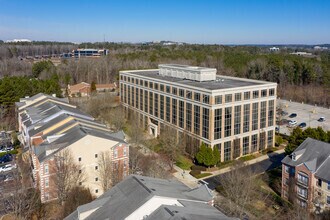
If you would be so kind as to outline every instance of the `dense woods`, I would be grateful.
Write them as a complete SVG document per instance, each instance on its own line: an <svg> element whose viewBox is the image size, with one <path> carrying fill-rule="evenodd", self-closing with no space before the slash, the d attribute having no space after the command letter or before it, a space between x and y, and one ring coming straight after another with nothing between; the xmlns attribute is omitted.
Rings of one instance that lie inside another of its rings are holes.
<svg viewBox="0 0 330 220"><path fill-rule="evenodd" d="M59 84L63 87L70 83L77 83L83 81L101 83L108 83L118 80L118 70L156 68L159 63L177 63L218 68L218 74L243 77L253 79L272 81L278 83L278 96L282 98L330 107L330 51L315 51L315 57L304 57L288 54L293 51L289 49L283 49L278 53L271 53L264 47L242 46L200 45L178 45L164 46L157 44L152 45L134 44L99 43L92 44L88 43L77 45L66 43L42 42L34 42L32 43L8 44L0 44L0 77L11 76L33 75L43 80L47 80L55 75L58 79ZM59 54L63 52L68 52L75 48L106 48L110 50L110 56L92 59L63 59L60 64L55 67L50 66L37 73L31 70L36 69L35 64L17 58L27 56Z"/></svg>

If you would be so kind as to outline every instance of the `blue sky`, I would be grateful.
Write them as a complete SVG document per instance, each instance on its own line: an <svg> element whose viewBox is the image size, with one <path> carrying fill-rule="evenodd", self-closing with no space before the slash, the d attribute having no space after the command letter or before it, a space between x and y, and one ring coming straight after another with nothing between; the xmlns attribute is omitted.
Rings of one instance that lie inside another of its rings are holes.
<svg viewBox="0 0 330 220"><path fill-rule="evenodd" d="M138 42L162 40L169 40L193 43L242 44L311 44L330 43L330 0L162 0L119 0L115 1L105 0L0 0L0 39L5 40L17 38L26 38L34 40L70 41L74 42L103 41L104 36L106 41L125 42Z"/></svg>

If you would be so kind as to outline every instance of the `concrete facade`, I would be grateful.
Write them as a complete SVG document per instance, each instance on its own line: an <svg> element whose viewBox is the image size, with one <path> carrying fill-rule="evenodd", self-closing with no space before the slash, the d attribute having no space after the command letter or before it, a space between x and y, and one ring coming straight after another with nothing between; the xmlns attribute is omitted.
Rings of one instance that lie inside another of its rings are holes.
<svg viewBox="0 0 330 220"><path fill-rule="evenodd" d="M178 77L170 73L161 74L162 71L170 71L168 66L175 70L176 65L159 65L160 69L146 70L120 71L120 93L122 105L128 110L139 113L140 120L152 135L158 136L164 126L170 126L177 129L179 135L184 136L186 142L189 147L188 152L192 154L196 153L202 141L211 147L217 147L221 154L221 161L230 160L274 146L275 127L276 83L222 76L216 76L215 80L206 79L202 81ZM193 67L186 67L188 72ZM179 70L185 68L180 65ZM166 70L161 69L166 67Z"/></svg>

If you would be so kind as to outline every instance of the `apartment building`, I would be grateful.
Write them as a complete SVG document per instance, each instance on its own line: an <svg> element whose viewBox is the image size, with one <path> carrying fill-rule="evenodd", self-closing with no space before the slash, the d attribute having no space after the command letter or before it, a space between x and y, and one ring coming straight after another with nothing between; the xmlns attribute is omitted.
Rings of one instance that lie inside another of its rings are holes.
<svg viewBox="0 0 330 220"><path fill-rule="evenodd" d="M65 218L65 220L111 219L142 220L151 220L155 219L159 220L182 219L224 220L237 219L228 217L217 209L213 207L213 195L206 185L201 185L196 188L191 189L179 181L173 180L167 180L148 177L135 175L131 175L109 190L100 197L90 203L79 206L75 211Z"/></svg>
<svg viewBox="0 0 330 220"><path fill-rule="evenodd" d="M307 138L292 154L285 157L282 161L282 197L298 204L302 207L304 207L312 211L320 212L326 209L330 210L330 144L310 138Z"/></svg>
<svg viewBox="0 0 330 220"><path fill-rule="evenodd" d="M170 126L176 129L181 137L184 137L188 152L194 154L202 142L212 147L217 147L221 154L221 161L226 161L259 151L274 145L275 119L276 93L276 83L217 75L217 69L173 64L161 64L158 69L120 71L120 95L122 104L126 109L138 113L140 121L148 131L156 137L161 133L165 126Z"/></svg>
<svg viewBox="0 0 330 220"><path fill-rule="evenodd" d="M65 101L48 95L39 94L29 98L22 99L16 105L18 115L20 135L20 139L26 148L31 160L31 167L33 175L34 186L40 190L42 203L57 199L57 190L55 182L58 172L56 164L60 161L65 159L61 153L68 149L74 163L80 166L85 178L78 184L89 188L92 194L97 197L103 194L99 174L99 163L98 159L100 154L105 151L109 152L111 161L113 166L113 174L109 173L109 175L115 175L120 180L129 174L129 148L125 140L125 134L121 131L115 133L111 132L106 126L94 120L94 118Z"/></svg>

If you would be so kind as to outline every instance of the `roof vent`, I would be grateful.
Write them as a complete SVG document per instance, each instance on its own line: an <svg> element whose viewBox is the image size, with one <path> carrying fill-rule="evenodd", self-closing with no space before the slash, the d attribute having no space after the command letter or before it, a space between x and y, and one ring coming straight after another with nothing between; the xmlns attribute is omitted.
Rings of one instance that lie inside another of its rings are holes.
<svg viewBox="0 0 330 220"><path fill-rule="evenodd" d="M292 155L292 160L295 161L296 161L296 154L294 152Z"/></svg>

